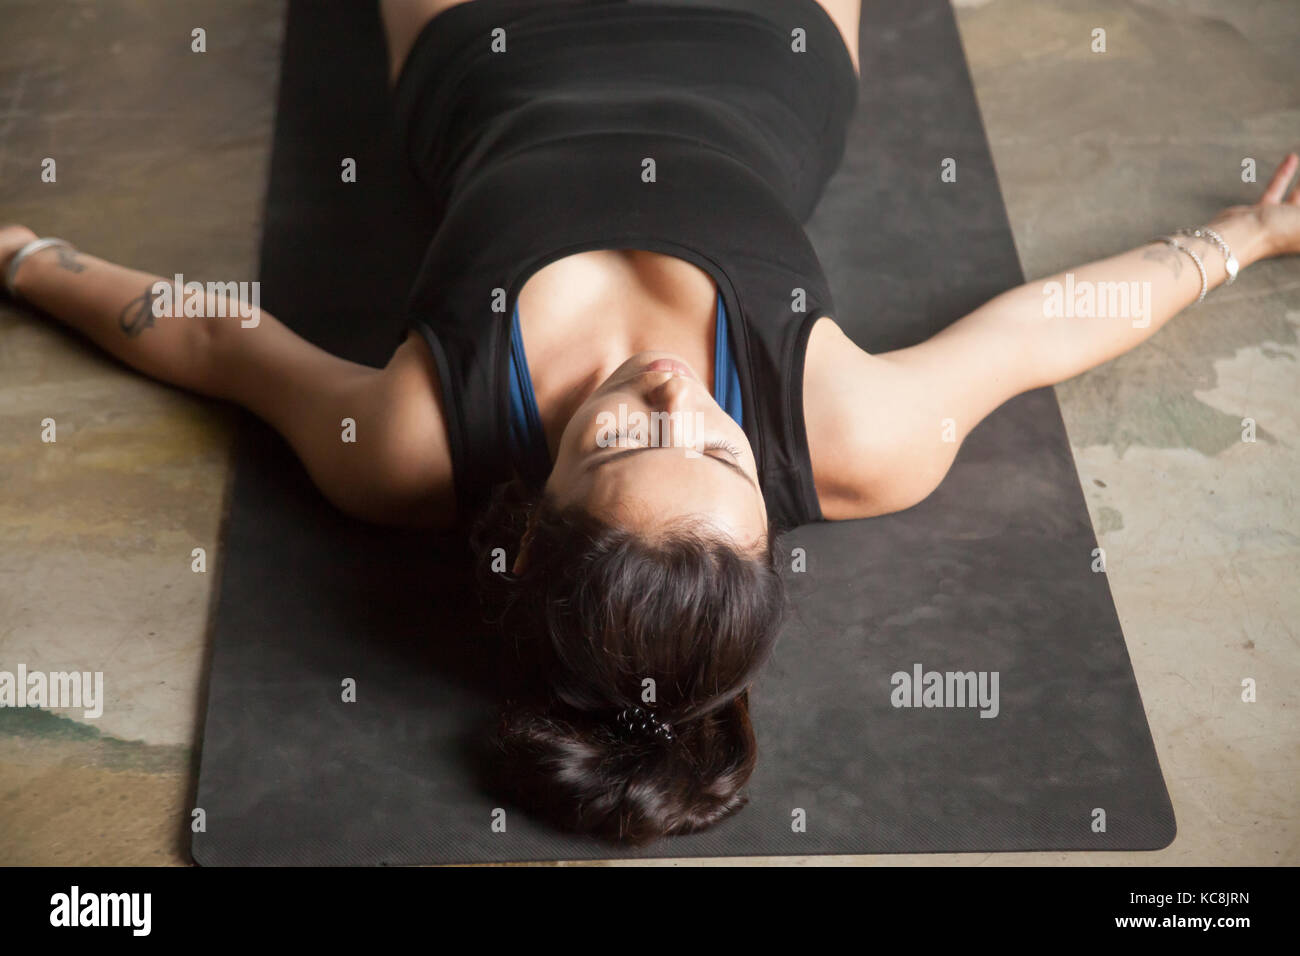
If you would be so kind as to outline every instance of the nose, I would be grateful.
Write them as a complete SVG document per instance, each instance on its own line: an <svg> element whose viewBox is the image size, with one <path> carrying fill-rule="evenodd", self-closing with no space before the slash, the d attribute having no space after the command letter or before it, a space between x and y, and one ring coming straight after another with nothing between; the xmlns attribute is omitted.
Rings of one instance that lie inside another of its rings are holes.
<svg viewBox="0 0 1300 956"><path fill-rule="evenodd" d="M682 376L676 374L668 373L662 382L654 385L647 393L647 400L655 408L670 412L678 409L683 403L685 396L689 393L690 385L689 381Z"/></svg>

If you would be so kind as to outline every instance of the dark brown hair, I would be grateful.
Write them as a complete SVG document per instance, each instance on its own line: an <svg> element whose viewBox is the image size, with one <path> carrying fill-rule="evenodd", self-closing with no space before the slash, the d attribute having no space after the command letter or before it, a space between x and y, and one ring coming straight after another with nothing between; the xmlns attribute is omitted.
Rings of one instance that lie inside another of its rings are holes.
<svg viewBox="0 0 1300 956"><path fill-rule="evenodd" d="M769 532L758 554L742 553L733 543L685 522L662 529L651 539L601 520L579 508L559 508L549 497L515 482L498 488L473 537L488 605L503 634L511 684L495 737L502 781L525 808L564 828L635 845L708 827L745 805L741 791L756 763L756 743L748 712L748 688L769 653L779 630L785 600L773 537ZM621 732L615 717L625 707L646 706L672 727L672 741ZM519 573L501 572L501 550L514 562L522 546L527 552ZM642 700L647 681L653 681L655 701Z"/></svg>

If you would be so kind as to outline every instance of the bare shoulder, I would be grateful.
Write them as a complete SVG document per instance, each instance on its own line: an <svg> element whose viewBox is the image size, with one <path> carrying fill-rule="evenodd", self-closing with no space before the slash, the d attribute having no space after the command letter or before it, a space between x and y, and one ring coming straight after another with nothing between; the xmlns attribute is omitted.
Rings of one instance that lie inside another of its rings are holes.
<svg viewBox="0 0 1300 956"><path fill-rule="evenodd" d="M386 415L384 465L393 495L408 509L411 524L422 527L446 527L454 521L455 501L451 455L442 396L441 382L433 355L419 334L411 330L383 370L381 392Z"/></svg>
<svg viewBox="0 0 1300 956"><path fill-rule="evenodd" d="M923 500L942 478L951 460L951 448L936 447L939 433L937 424L931 437L922 424L929 414L920 381L907 366L891 360L890 355L873 355L858 347L830 317L822 317L813 326L806 351L803 387L805 425L815 486L824 517L832 521L869 517L903 510Z"/></svg>
<svg viewBox="0 0 1300 956"><path fill-rule="evenodd" d="M803 384L804 420L815 486L823 515L831 521L864 516L863 473L872 453L863 446L862 437L866 432L862 418L871 415L872 398L867 383L872 377L871 356L856 346L829 316L816 321L810 333L806 351Z"/></svg>

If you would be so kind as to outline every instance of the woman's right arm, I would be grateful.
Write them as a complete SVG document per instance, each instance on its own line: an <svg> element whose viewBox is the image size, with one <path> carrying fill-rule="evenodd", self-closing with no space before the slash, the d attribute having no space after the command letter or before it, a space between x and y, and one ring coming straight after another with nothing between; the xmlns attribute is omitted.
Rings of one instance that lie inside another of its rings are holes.
<svg viewBox="0 0 1300 956"><path fill-rule="evenodd" d="M943 480L966 436L986 417L1011 397L1035 388L1057 384L1135 348L1200 296L1201 272L1186 253L1157 242L1008 290L919 345L873 356L859 349L830 321L819 321L810 336L805 384L805 417L815 480L824 515L830 519L868 517L905 509L925 499ZM1293 153L1283 161L1258 204L1228 209L1211 223L1244 268L1259 259L1300 253L1300 186L1287 194L1287 185L1300 167L1300 157ZM1203 239L1182 239L1200 257L1210 289L1226 280L1225 260L1218 247Z"/></svg>
<svg viewBox="0 0 1300 956"><path fill-rule="evenodd" d="M260 308L246 319L227 296L206 295L199 315L160 314L154 306L161 277L123 267L65 247L51 247L35 252L18 265L14 287L21 298L83 334L126 365L157 380L210 397L233 401L266 421L288 441L323 494L340 509L363 520L396 526L438 528L450 526L454 519L452 471L436 366L423 341L412 332L383 370L348 361L316 347ZM0 271L34 234L22 226L0 227ZM356 423L350 434L344 427L345 418Z"/></svg>

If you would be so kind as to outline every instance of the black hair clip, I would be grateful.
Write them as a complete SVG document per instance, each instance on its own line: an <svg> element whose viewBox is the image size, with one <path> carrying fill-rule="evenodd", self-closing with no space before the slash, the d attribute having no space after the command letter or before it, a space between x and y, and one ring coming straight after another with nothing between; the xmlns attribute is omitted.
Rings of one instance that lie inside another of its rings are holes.
<svg viewBox="0 0 1300 956"><path fill-rule="evenodd" d="M625 736L657 738L665 742L672 742L675 738L671 723L659 720L653 711L639 707L629 707L619 712L616 718L616 725Z"/></svg>

